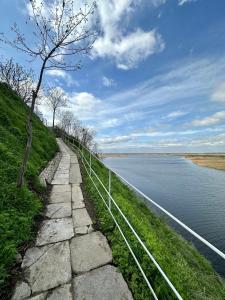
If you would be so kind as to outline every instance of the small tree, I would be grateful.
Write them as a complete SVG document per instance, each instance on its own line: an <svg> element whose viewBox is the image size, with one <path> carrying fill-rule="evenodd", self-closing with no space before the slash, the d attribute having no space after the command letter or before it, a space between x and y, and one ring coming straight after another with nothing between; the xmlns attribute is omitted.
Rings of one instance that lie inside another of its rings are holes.
<svg viewBox="0 0 225 300"><path fill-rule="evenodd" d="M76 118L75 117L72 123L72 134L75 138L77 140L81 139L80 138L81 126L81 122Z"/></svg>
<svg viewBox="0 0 225 300"><path fill-rule="evenodd" d="M62 107L66 106L67 100L66 96L64 92L61 88L52 88L49 92L47 99L47 103L51 110L52 110L53 114L52 126L54 130L55 124L55 117L57 110L61 107Z"/></svg>
<svg viewBox="0 0 225 300"><path fill-rule="evenodd" d="M27 72L22 66L17 63L14 62L12 58L0 62L0 81L4 82L13 90L18 94L25 103L27 103L32 100L31 99L33 84L33 72L30 68Z"/></svg>
<svg viewBox="0 0 225 300"><path fill-rule="evenodd" d="M24 34L19 30L16 24L11 28L15 35L15 40L9 40L5 34L1 33L0 41L1 41L25 53L34 60L37 59L40 64L40 69L36 86L32 91L32 100L27 125L27 132L28 136L22 164L19 173L17 184L18 187L23 186L24 176L26 170L32 143L32 118L36 100L41 86L45 70L56 69L71 71L77 70L81 67L80 62L69 61L69 57L82 53L87 53L92 47L96 35L90 29L88 19L95 9L95 2L90 5L85 4L78 9L76 0L56 0L51 4L47 4L43 1L37 0L30 0L30 6L32 14L29 19L35 27L33 34L33 44L29 44L25 38Z"/></svg>
<svg viewBox="0 0 225 300"><path fill-rule="evenodd" d="M63 111L60 116L60 125L61 129L69 134L71 133L72 126L74 118L74 114L71 111L67 110L68 111Z"/></svg>
<svg viewBox="0 0 225 300"><path fill-rule="evenodd" d="M94 130L91 129L86 127L84 127L81 129L81 133L80 140L83 145L88 148L92 148L90 147L92 146L95 134Z"/></svg>

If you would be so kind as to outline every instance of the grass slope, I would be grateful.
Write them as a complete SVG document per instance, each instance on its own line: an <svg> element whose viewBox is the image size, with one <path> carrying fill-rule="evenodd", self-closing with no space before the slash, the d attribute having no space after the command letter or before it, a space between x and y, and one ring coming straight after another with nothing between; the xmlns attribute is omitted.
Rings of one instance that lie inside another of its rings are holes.
<svg viewBox="0 0 225 300"><path fill-rule="evenodd" d="M26 122L29 108L22 102L20 98L3 84L0 83L0 245L0 286L1 292L6 286L10 277L9 272L15 261L15 257L18 252L19 247L26 241L32 239L33 233L34 218L37 216L41 209L42 205L40 200L35 192L40 189L39 181L37 176L45 166L49 160L53 158L58 148L56 141L53 135L41 122L38 117L34 116L33 125L33 144L26 176L26 184L20 191L16 187L16 181L19 167L21 163L24 149L26 142Z"/></svg>
<svg viewBox="0 0 225 300"><path fill-rule="evenodd" d="M116 176L112 175L112 194L117 203L139 235L169 278L184 299L197 300L209 299L214 300L225 300L225 282L214 271L210 264L191 244L186 241L157 216L151 212L139 198L124 184L116 177ZM113 261L118 266L126 280L136 300L152 299L150 292L142 276L122 238L118 230L115 226L102 200L98 194L82 164L83 181L84 192L93 203L96 211L96 218L99 228L107 237L113 252ZM132 235L130 230L118 213L114 206L112 205L113 212L122 228L150 281L159 299L176 299L176 298L158 271ZM92 165L95 171L103 182L105 186L108 186L108 172L104 166L96 160L92 160ZM107 202L108 197L96 179L94 181Z"/></svg>

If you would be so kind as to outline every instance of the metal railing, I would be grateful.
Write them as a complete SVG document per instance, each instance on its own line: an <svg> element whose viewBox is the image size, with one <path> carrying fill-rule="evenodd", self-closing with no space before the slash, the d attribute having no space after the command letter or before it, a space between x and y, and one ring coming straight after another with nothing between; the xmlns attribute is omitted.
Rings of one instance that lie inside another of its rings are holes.
<svg viewBox="0 0 225 300"><path fill-rule="evenodd" d="M111 185L112 173L116 175L120 179L141 195L155 206L164 213L186 230L192 235L203 243L221 257L225 260L225 254L205 239L190 228L169 212L146 195L120 175L115 171L106 166L103 161L98 158L95 154L83 145L76 140L70 137L66 136L64 138L73 146L75 146L79 153L83 164L88 175L109 212L125 242L139 269L142 275L154 298L154 299L159 300L147 277L140 263L132 249L123 231L117 221L112 211L112 203L126 223L141 246L150 259L154 264L175 295L177 299L182 300L183 299L170 280L147 248L118 205L114 199L111 194ZM106 187L101 180L98 175L92 167L92 159L93 157L101 163L108 171L108 187ZM94 176L100 184L106 193L108 197L107 202L91 176ZM84 149L89 154L89 159L85 158ZM79 146L76 145L77 142Z"/></svg>

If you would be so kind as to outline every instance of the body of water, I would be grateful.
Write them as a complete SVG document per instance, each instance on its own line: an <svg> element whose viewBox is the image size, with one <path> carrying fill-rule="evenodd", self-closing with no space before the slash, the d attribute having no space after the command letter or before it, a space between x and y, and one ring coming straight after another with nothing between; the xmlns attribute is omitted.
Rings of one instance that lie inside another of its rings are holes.
<svg viewBox="0 0 225 300"><path fill-rule="evenodd" d="M178 156L158 155L153 155L146 157L132 156L120 158L105 158L104 163L117 172L136 187L187 225L223 252L225 252L225 172L208 168L201 167L194 164L190 161ZM169 223L186 238L192 241L201 252L211 261L215 268L221 275L225 276L225 261L216 254L201 243L194 239L177 225L166 218Z"/></svg>

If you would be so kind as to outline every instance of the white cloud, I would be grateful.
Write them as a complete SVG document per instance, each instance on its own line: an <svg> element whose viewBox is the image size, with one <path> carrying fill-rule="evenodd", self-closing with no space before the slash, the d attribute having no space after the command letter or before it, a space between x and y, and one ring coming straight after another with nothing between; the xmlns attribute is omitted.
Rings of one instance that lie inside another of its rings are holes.
<svg viewBox="0 0 225 300"><path fill-rule="evenodd" d="M116 84L114 80L105 76L103 76L102 81L103 85L107 87L115 86Z"/></svg>
<svg viewBox="0 0 225 300"><path fill-rule="evenodd" d="M183 116L187 114L187 112L181 111L175 111L170 113L165 117L171 119L175 119L179 117Z"/></svg>
<svg viewBox="0 0 225 300"><path fill-rule="evenodd" d="M70 76L72 75L70 75L63 70L59 70L55 69L53 70L48 70L47 69L46 74L53 77L57 77L62 78L65 82L68 87L77 86L75 87L79 86L79 82L75 80ZM56 81L56 78L55 79L55 80L58 84L59 83L57 79Z"/></svg>
<svg viewBox="0 0 225 300"><path fill-rule="evenodd" d="M103 128L111 128L119 126L121 123L121 121L120 120L116 118L111 118L113 119L109 119L101 122L100 127Z"/></svg>
<svg viewBox="0 0 225 300"><path fill-rule="evenodd" d="M225 102L225 83L223 83L219 85L214 91L212 95L212 100L220 102Z"/></svg>
<svg viewBox="0 0 225 300"><path fill-rule="evenodd" d="M96 98L95 96L89 93L85 92L80 92L82 93L75 93L71 98L71 104L72 104L77 107L77 111L92 111L95 107L96 105L101 103L101 100Z"/></svg>
<svg viewBox="0 0 225 300"><path fill-rule="evenodd" d="M101 138L97 139L97 141L100 145L109 144L113 144L117 143L126 142L132 139L131 138L129 135L125 135L123 136L119 136L109 137Z"/></svg>
<svg viewBox="0 0 225 300"><path fill-rule="evenodd" d="M220 123L225 120L225 111L221 111L212 115L201 119L197 119L192 122L192 125L197 127L215 125L219 123Z"/></svg>
<svg viewBox="0 0 225 300"><path fill-rule="evenodd" d="M125 20L130 17L140 0L107 0L109 1L100 0L98 3L98 14L102 31L102 36L99 37L94 44L92 55L94 57L113 58L116 62L117 67L121 69L126 70L136 67L139 62L147 58L148 56L163 50L165 46L161 36L154 30L148 31L144 31L138 28L128 33ZM162 1L153 0L152 3L162 3Z"/></svg>
<svg viewBox="0 0 225 300"><path fill-rule="evenodd" d="M67 75L65 71L63 70L48 70L47 69L46 74L50 76L54 76L59 77L66 78Z"/></svg>
<svg viewBox="0 0 225 300"><path fill-rule="evenodd" d="M39 11L45 16L49 15L48 14L46 8L46 6L45 1L41 0L35 0L35 10ZM34 16L33 15L33 9L31 3L31 1L29 1L26 5L27 11L30 17Z"/></svg>
<svg viewBox="0 0 225 300"><path fill-rule="evenodd" d="M181 6L187 3L197 1L195 0L178 0L178 5Z"/></svg>
<svg viewBox="0 0 225 300"><path fill-rule="evenodd" d="M185 111L193 109L198 106L197 98L199 102L206 104L208 103L208 98L211 97L212 90L224 77L225 57L218 58L214 57L207 57L209 58L198 59L190 61L188 60L182 60L177 62L173 62L173 65L165 67L165 70L154 77L136 85L134 87L118 93L114 93L106 99L107 107L102 107L100 114L105 116L115 114L118 118L118 114L124 117L125 114L141 114L145 119L150 114L154 119L156 114L154 110L163 109L162 105L168 103L176 103L176 109L184 112L183 108L185 104Z"/></svg>
<svg viewBox="0 0 225 300"><path fill-rule="evenodd" d="M76 117L82 121L87 121L95 118L96 114L100 109L102 101L94 96L93 94L85 92L81 92L79 93L68 93L66 94L68 98L70 103L66 109L68 110L69 109L73 112Z"/></svg>

